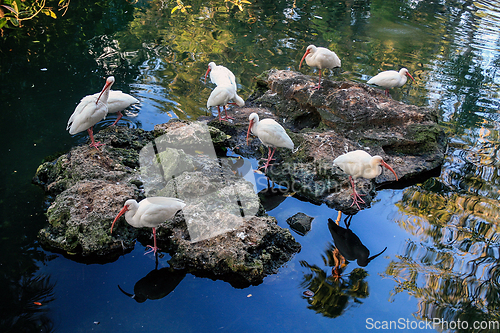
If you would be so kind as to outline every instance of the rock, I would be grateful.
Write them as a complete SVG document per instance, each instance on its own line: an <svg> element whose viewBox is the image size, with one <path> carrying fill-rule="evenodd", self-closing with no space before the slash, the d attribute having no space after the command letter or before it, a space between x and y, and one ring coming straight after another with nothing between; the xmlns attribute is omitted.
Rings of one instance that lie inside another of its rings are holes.
<svg viewBox="0 0 500 333"><path fill-rule="evenodd" d="M260 118L273 118L284 126L295 145L294 152L287 149L278 149L275 155L277 163L268 169L267 176L279 184L315 203L325 203L330 207L352 215L358 211L356 206L351 207L351 190L347 175L332 165L335 158L345 152L360 149L366 150L372 155L380 155L396 172L401 182L408 183L417 181L419 176L427 176L435 170L439 170L443 162L446 145L444 132L437 122L438 115L436 110L404 104L384 96L380 90L361 83L324 81L320 90L315 89L317 78L290 71L270 70L259 77L256 91L249 99L248 106L234 110L235 120L231 131L238 133L229 139L229 147L243 156L261 158L268 152L257 138L252 138L247 147L245 140L249 113L256 112ZM378 187L398 186L393 175L387 171L374 180L358 179L357 185L366 203L362 208L369 207Z"/></svg>
<svg viewBox="0 0 500 333"><path fill-rule="evenodd" d="M39 232L40 240L43 245L64 251L69 254L80 254L84 256L103 256L132 249L134 245L134 240L137 236L137 229L128 229L128 235L121 240L117 239L110 234L110 229L112 221L127 199L135 196L135 185L115 183L99 179L97 180L82 180L58 195L47 211L49 225Z"/></svg>
<svg viewBox="0 0 500 333"><path fill-rule="evenodd" d="M172 239L176 246L176 251L169 262L173 268L188 268L193 269L200 275L204 276L221 278L230 282L233 286L241 287L262 282L263 277L277 272L280 267L290 259L292 255L300 250L300 244L296 242L288 229L280 228L273 217L252 217L244 222L241 226L233 231L195 243L191 243L184 239L182 232L174 234Z"/></svg>
<svg viewBox="0 0 500 333"><path fill-rule="evenodd" d="M299 235L303 236L308 233L311 229L311 224L314 219L314 218L306 215L306 214L299 212L292 216L287 219L286 221L294 231L296 231Z"/></svg>
<svg viewBox="0 0 500 333"><path fill-rule="evenodd" d="M76 260L109 261L134 248L135 239L151 242L151 228L136 229L121 220L110 234L111 223L127 199L133 198L139 201L146 196L171 196L183 199L188 205L170 221L166 221L157 228L158 246L172 255L171 266L175 268L185 268L189 273L223 279L235 285L242 286L261 283L264 277L277 271L300 247L288 230L278 226L274 218L262 216L263 210L252 183L245 180L239 172L249 173L253 177L251 166L246 166L244 159L218 158L212 140L216 139L219 145L227 144L228 135L216 128L197 122L175 121L159 125L151 132L121 127L106 128L97 134L96 139L106 144L98 150L82 145L52 161L44 163L39 167L33 181L44 189L48 196L56 196L47 211L48 225L39 232L40 242L49 249L63 252Z"/></svg>

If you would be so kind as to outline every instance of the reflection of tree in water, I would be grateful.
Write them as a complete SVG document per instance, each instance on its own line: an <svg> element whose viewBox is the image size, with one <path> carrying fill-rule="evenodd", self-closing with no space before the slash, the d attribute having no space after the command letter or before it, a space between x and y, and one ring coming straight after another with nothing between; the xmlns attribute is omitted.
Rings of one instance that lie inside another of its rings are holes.
<svg viewBox="0 0 500 333"><path fill-rule="evenodd" d="M339 263L338 258L335 258L336 248L331 243L323 259L326 265L333 268L331 274L316 265L310 265L305 261L301 261L301 266L310 269L310 273L305 274L300 286L313 292L313 296L303 296L309 301L309 308L328 317L334 318L340 316L350 305L363 303L359 300L368 297L368 284L364 279L368 274L363 268L356 268L350 273L344 276L339 275Z"/></svg>
<svg viewBox="0 0 500 333"><path fill-rule="evenodd" d="M45 276L36 276L34 277L23 277L17 284L9 283L7 289L5 286L1 288L2 300L2 304L0 313L0 330L3 332L53 332L53 324L45 313L47 309L46 305L53 300L53 292L54 284L50 283L50 278Z"/></svg>
<svg viewBox="0 0 500 333"><path fill-rule="evenodd" d="M485 136L486 130L481 128L476 141L472 140L466 150L450 147L448 164L439 179L433 178L421 185L413 186L404 190L402 200L397 204L402 215L396 219L400 226L418 238L418 242L408 240L405 249L386 269L386 274L394 279L398 284L394 291L394 295L405 291L421 300L417 316L431 320L436 318L448 321L467 321L470 329L475 321L500 321L500 268L499 243L500 239L498 201L500 190L499 166L497 157L498 147L498 135ZM481 332L499 332L500 326L490 326Z"/></svg>

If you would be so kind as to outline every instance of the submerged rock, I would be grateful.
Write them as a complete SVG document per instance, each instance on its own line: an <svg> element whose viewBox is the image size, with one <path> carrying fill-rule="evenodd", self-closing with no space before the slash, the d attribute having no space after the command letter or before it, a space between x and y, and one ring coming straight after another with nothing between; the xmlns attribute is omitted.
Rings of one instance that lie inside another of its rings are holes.
<svg viewBox="0 0 500 333"><path fill-rule="evenodd" d="M314 218L307 215L303 213L300 212L290 217L286 220L290 227L300 235L303 236L307 234L311 229L311 224L314 219Z"/></svg>

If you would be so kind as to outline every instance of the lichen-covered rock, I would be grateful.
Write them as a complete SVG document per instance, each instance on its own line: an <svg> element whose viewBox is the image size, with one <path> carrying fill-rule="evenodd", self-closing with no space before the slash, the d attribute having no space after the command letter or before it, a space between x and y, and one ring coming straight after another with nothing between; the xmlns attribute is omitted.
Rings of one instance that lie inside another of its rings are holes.
<svg viewBox="0 0 500 333"><path fill-rule="evenodd" d="M224 279L234 284L243 285L260 283L265 276L274 272L301 248L288 230L279 227L274 219L261 215L263 211L252 183L244 179L240 173L245 169L245 160L217 157L212 142L214 136L219 137L223 143L228 136L216 128L197 122L192 123L175 121L157 127L154 133L120 127L102 130L95 138L106 144L98 150L85 145L77 147L53 161L42 164L37 171L34 182L42 186L47 193L56 197L47 211L48 225L39 232L40 241L46 247L67 253L77 260L86 257L114 260L117 256L133 249L136 238L151 243L151 228L136 229L121 220L115 225L112 235L110 229L113 220L127 199L134 198L139 201L146 196L169 196L183 199L188 204L174 218L159 225L157 229L158 246L164 251L169 251L172 256L172 267L186 267L190 273ZM245 172L254 175L249 167Z"/></svg>
<svg viewBox="0 0 500 333"><path fill-rule="evenodd" d="M171 237L175 247L175 253L169 261L170 265L175 268L186 268L194 271L201 275L206 275L213 278L220 278L230 282L236 286L242 286L262 283L263 277L277 272L279 268L290 259L292 255L300 250L300 244L296 242L288 229L280 228L273 217L253 217L249 219L245 219L244 223L234 230L199 242L193 243L185 239L186 234L181 228Z"/></svg>
<svg viewBox="0 0 500 333"><path fill-rule="evenodd" d="M110 233L111 224L118 210L123 206L123 202L129 198L135 196L136 187L130 184L101 180L82 180L58 195L47 211L49 225L39 232L41 243L50 247L64 251L69 254L94 255L109 255L118 249L129 250L133 248L134 240L137 235L137 230L130 230L131 234L122 241L116 240Z"/></svg>
<svg viewBox="0 0 500 333"><path fill-rule="evenodd" d="M281 123L296 146L294 150L279 148L274 156L277 160L274 166L268 168L267 176L281 185L316 203L325 203L331 207L352 215L358 210L356 206L352 206L351 191L347 175L333 165L333 160L345 152L361 149L373 155L379 155L395 170L400 181L409 182L417 180L420 175L427 175L434 170L439 169L443 162L446 145L444 132L437 122L438 118L436 110L404 104L384 96L380 90L361 83L324 81L320 90L314 89L317 79L291 71L271 70L260 76L257 89L247 107L237 109L234 113L235 119L229 144L230 148L244 156L260 158L265 156L267 150L255 136L247 145L245 141L249 113L256 112L261 119L272 118ZM365 203L362 207L369 207L377 186L387 186L395 182L395 177L387 172L373 180L359 179L357 185Z"/></svg>

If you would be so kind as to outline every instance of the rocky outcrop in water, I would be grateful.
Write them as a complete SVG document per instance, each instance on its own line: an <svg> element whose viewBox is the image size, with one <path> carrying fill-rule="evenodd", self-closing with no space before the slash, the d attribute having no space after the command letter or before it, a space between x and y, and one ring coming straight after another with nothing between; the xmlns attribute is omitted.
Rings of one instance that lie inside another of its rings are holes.
<svg viewBox="0 0 500 333"><path fill-rule="evenodd" d="M387 171L374 180L358 179L357 185L366 203L361 208L369 207L378 187L403 186L439 170L443 162L446 146L445 133L438 123L437 110L405 104L384 96L383 91L361 83L324 81L320 90L315 89L317 78L290 71L272 70L258 78L256 91L249 99L248 107L234 110L234 127L225 123L215 126L227 133L231 133L230 148L244 156L259 158L266 156L267 150L256 137L248 145L244 144L249 113L256 112L260 118L273 118L284 126L296 147L293 152L287 149L277 149L278 162L266 172L269 178L310 201L324 204L350 214L358 212L357 206L351 206L351 190L347 175L333 165L333 159L346 152L359 149L365 150L372 155L380 155L396 172L400 183L395 183L394 175Z"/></svg>
<svg viewBox="0 0 500 333"><path fill-rule="evenodd" d="M169 196L183 199L188 205L172 219L160 225L157 232L158 246L171 254L170 265L193 274L226 280L238 286L260 283L265 276L273 273L301 249L288 229L280 228L273 217L266 216L263 207L270 211L289 195L295 195L315 203L323 203L346 213L356 213L357 207L351 207L351 189L346 175L331 162L346 151L363 149L382 158L394 168L402 182L410 182L423 174L439 168L443 162L445 147L444 133L437 123L437 113L432 110L404 104L385 97L382 92L363 84L325 80L320 90L313 89L318 79L288 71L269 71L258 80L255 92L247 102L247 107L233 109L234 123L220 122L209 116L195 123L175 120L156 126L152 132L121 127L110 127L100 131L95 138L107 144L98 151L85 145L77 147L53 160L39 166L33 181L42 186L52 204L47 211L48 225L38 233L43 246L80 258L109 261L132 249L137 239L145 243L151 243L151 229L136 229L121 221L110 234L111 223L128 198L139 200L151 196ZM258 158L265 156L267 149L254 137L248 146L245 141L249 115L254 111L262 118L273 118L283 124L295 145L295 150L278 149L276 163L266 171L269 179L286 187L286 191L262 190L257 196L252 184L242 176L253 177L254 171L245 159L225 157L228 148L242 156ZM386 173L373 180L358 180L367 208L376 193L375 186L394 185L393 175ZM304 234L309 230L311 219L304 215L301 229ZM297 219L291 219L290 223L296 226Z"/></svg>
<svg viewBox="0 0 500 333"><path fill-rule="evenodd" d="M288 229L279 228L274 218L265 216L251 184L238 176L230 159L216 159L214 147L206 147L207 140L218 144L218 138L224 141L227 137L218 130L199 123L174 121L157 127L153 134L141 130L118 127L102 130L95 138L107 144L100 151L84 146L77 147L53 161L44 163L38 168L34 182L42 186L46 192L55 198L47 212L49 224L39 232L40 242L47 247L76 257L102 261L111 260L133 249L136 237L145 243L150 243L152 234L149 228L136 229L120 221L111 235L109 226L127 199L132 198L139 200L147 196L176 196L187 202L187 206L170 221L166 221L157 229L158 246L172 255L170 263L173 268L182 268L194 274L227 280L236 285L259 284L265 276L274 273L301 248Z"/></svg>

